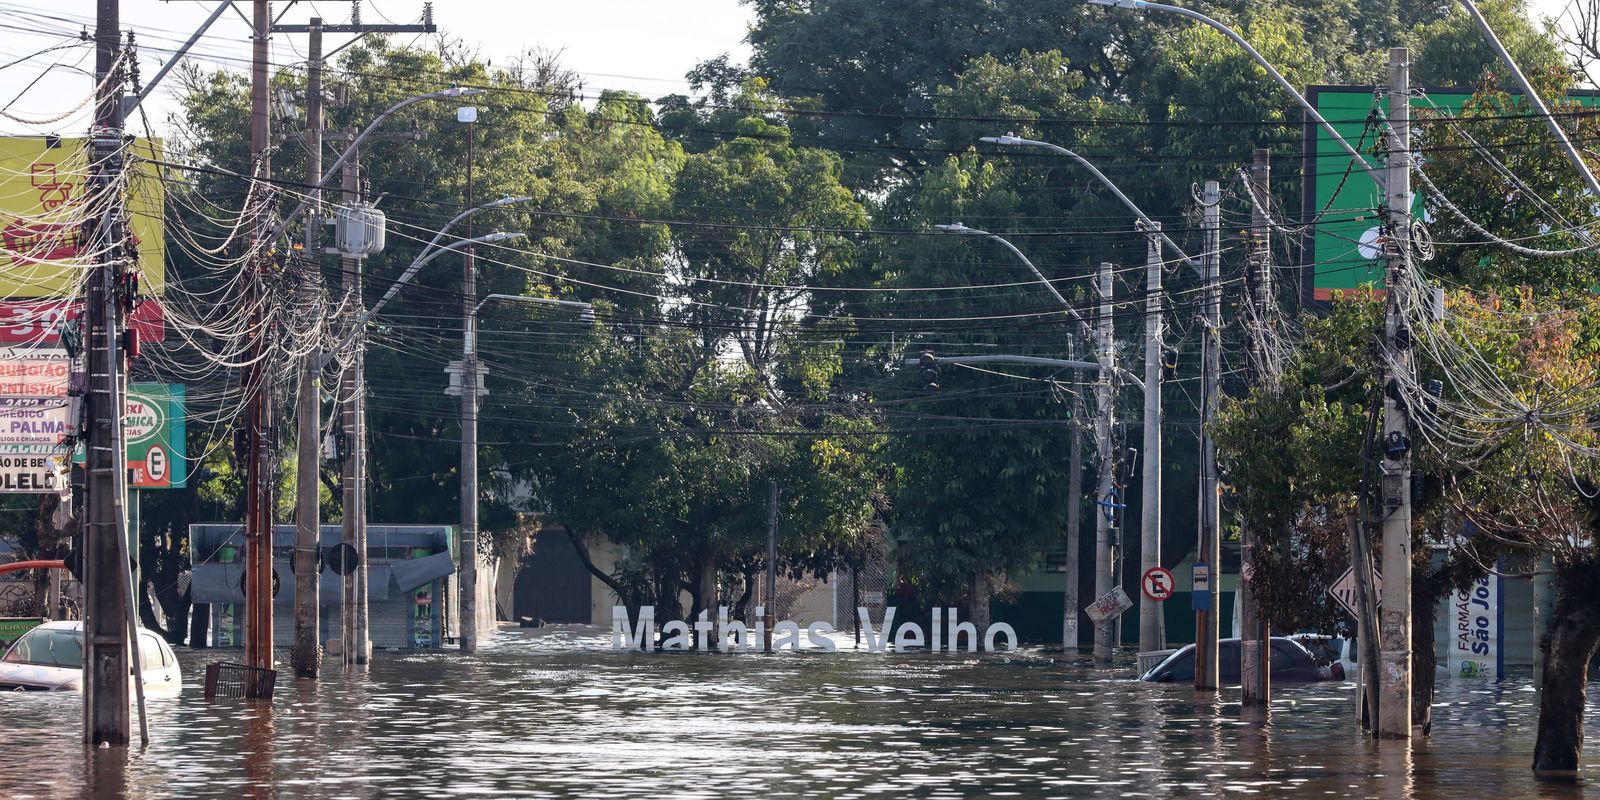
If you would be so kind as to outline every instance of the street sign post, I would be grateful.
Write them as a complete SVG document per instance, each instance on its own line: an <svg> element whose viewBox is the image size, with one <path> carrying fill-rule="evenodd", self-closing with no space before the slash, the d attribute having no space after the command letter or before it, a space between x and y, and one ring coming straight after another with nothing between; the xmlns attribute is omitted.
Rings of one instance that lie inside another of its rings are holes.
<svg viewBox="0 0 1600 800"><path fill-rule="evenodd" d="M1343 607L1352 618L1359 618L1356 602L1356 586L1354 568L1350 567L1326 591ZM1375 570L1373 591L1375 595L1381 592L1382 579L1380 574Z"/></svg>
<svg viewBox="0 0 1600 800"><path fill-rule="evenodd" d="M1191 605L1194 610L1210 610L1210 583L1211 577L1209 564L1202 562L1192 565Z"/></svg>
<svg viewBox="0 0 1600 800"><path fill-rule="evenodd" d="M1145 571L1140 582L1143 595L1153 601L1161 602L1171 597L1176 585L1174 576L1170 571L1162 567L1157 566Z"/></svg>

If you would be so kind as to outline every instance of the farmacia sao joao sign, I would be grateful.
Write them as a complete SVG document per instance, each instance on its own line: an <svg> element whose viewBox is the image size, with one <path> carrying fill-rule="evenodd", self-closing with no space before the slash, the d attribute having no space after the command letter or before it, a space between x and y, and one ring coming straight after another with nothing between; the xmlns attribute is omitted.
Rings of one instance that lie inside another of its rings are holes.
<svg viewBox="0 0 1600 800"><path fill-rule="evenodd" d="M729 618L729 608L720 606L715 623L704 610L695 621L669 620L660 627L658 640L654 606L642 606L635 625L630 625L626 607L614 605L611 645L613 650L664 651L702 650L747 651L765 650L766 632L763 607L756 607L753 626ZM925 647L931 651L956 652L964 645L970 653L979 650L978 630L972 622L960 622L956 608L933 609L930 630L910 620L894 628L895 607L886 608L881 626L874 627L866 607L857 607L861 628L869 652L900 651ZM773 624L772 651L812 649L832 652L838 648L829 635L835 631L830 623L817 621L803 627L790 619ZM1015 651L1017 639L1014 629L1004 622L990 624L983 633L982 649L992 652L1003 635L1005 651Z"/></svg>

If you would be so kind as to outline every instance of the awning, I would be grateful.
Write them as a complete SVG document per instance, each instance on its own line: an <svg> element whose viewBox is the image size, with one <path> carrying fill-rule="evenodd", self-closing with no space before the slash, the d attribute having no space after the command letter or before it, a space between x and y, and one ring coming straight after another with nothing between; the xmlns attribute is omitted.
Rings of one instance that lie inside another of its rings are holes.
<svg viewBox="0 0 1600 800"><path fill-rule="evenodd" d="M197 565L192 569L191 584L191 600L196 603L243 603L245 599L242 588L243 564L230 564L210 563Z"/></svg>
<svg viewBox="0 0 1600 800"><path fill-rule="evenodd" d="M455 572L455 565L451 554L446 551L429 556L393 562L389 566L398 591L406 592L449 575Z"/></svg>
<svg viewBox="0 0 1600 800"><path fill-rule="evenodd" d="M246 602L242 585L244 565L237 563L211 563L198 565L192 570L191 597L195 603L237 604ZM368 602L389 600L391 594L391 568L387 565L373 565L368 568ZM329 570L325 570L320 574L319 605L340 604L342 596L342 577ZM278 591L274 600L275 604L292 604L295 596L295 579L285 563L274 566L278 576Z"/></svg>

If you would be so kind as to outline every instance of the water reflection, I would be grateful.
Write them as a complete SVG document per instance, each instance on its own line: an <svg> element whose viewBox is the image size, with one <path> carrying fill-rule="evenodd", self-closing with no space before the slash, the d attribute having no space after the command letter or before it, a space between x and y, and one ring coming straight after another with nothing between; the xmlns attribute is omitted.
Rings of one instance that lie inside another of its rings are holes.
<svg viewBox="0 0 1600 800"><path fill-rule="evenodd" d="M1223 794L1389 797L1582 797L1583 787L1537 787L1529 773L1535 709L1525 684L1441 687L1433 738L1418 743L1375 742L1357 735L1349 684L1275 688L1270 718L1263 723L1243 719L1237 690L1198 694L1188 687L1138 684L1094 669L1088 661L1027 651L996 656L857 653L842 636L841 652L738 656L613 653L604 638L565 631L535 637L509 632L472 659L453 654L380 655L370 669L328 670L322 682L284 681L272 705L203 701L198 684L151 706L152 744L147 750L83 751L78 739L81 712L77 695L0 694L7 746L0 757L0 797L386 798L455 795L794 797L934 796L1208 797ZM198 676L210 654L185 654L185 675Z"/></svg>

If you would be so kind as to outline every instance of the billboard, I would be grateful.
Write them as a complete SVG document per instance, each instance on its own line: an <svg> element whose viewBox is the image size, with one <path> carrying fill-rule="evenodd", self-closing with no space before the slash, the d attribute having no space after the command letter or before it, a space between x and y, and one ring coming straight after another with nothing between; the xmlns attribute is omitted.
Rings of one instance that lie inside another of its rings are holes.
<svg viewBox="0 0 1600 800"><path fill-rule="evenodd" d="M1382 285L1384 278L1378 234L1383 193L1362 169L1346 170L1351 160L1330 134L1308 117L1305 122L1303 170L1302 219L1311 220L1326 209L1320 223L1312 226L1304 239L1302 281L1304 302L1328 302L1335 291ZM1367 126L1367 118L1375 104L1374 87L1342 86L1309 86L1306 91L1307 101L1375 166L1382 166L1373 153L1379 130L1378 125ZM1474 92L1470 89L1427 89L1415 92L1411 100L1414 122L1419 112L1457 114ZM1600 94L1574 91L1567 99L1585 108L1600 107ZM1415 191L1414 215L1422 215L1422 192ZM1376 99L1377 108L1387 114L1388 97L1381 93Z"/></svg>
<svg viewBox="0 0 1600 800"><path fill-rule="evenodd" d="M78 262L82 231L79 216L89 189L88 139L51 136L0 137L0 300L75 297L83 273ZM138 250L145 291L159 295L164 289L163 187L155 165L143 159L159 159L161 152L160 140L136 139L131 146L129 169L132 190L126 196L132 237Z"/></svg>
<svg viewBox="0 0 1600 800"><path fill-rule="evenodd" d="M130 489L182 488L186 485L187 473L185 407L186 392L183 384L135 383L129 385L125 402L124 431Z"/></svg>
<svg viewBox="0 0 1600 800"><path fill-rule="evenodd" d="M1453 677L1491 681L1500 679L1504 673L1503 579L1497 574L1488 574L1477 579L1468 587L1453 592L1449 597L1450 636L1447 647L1447 663L1449 672Z"/></svg>
<svg viewBox="0 0 1600 800"><path fill-rule="evenodd" d="M69 395L71 363L65 350L56 349L0 348L0 493L54 493L66 490L67 438L75 432L76 404Z"/></svg>

